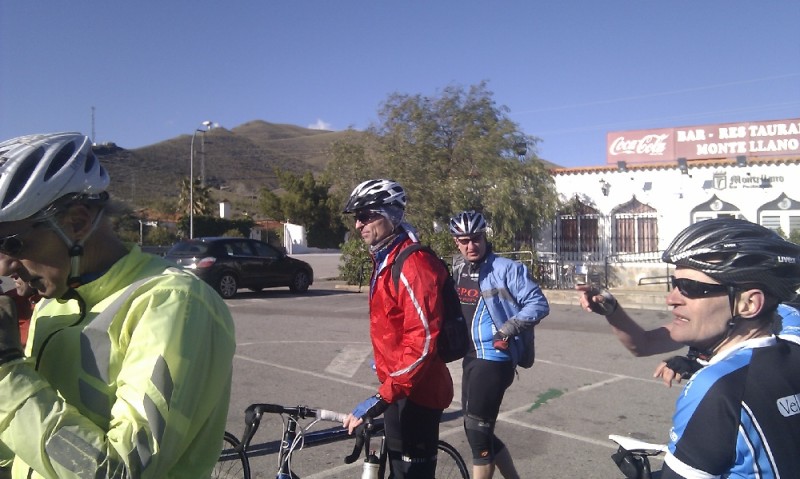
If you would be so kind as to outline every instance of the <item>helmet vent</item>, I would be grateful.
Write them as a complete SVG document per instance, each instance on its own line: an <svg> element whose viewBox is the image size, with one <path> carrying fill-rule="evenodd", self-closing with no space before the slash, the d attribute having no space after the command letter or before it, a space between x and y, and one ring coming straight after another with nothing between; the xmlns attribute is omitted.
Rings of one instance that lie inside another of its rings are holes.
<svg viewBox="0 0 800 479"><path fill-rule="evenodd" d="M97 158L93 152L89 150L84 166L84 172L88 173L90 171L94 168L97 163Z"/></svg>
<svg viewBox="0 0 800 479"><path fill-rule="evenodd" d="M44 176L44 181L48 181L52 176L62 169L64 165L68 162L73 155L76 149L74 142L69 142L63 146L53 158L50 163Z"/></svg>
<svg viewBox="0 0 800 479"><path fill-rule="evenodd" d="M23 190L36 167L45 154L45 150L41 147L39 147L24 159L11 180L2 203L2 207L6 206L17 198L18 194Z"/></svg>

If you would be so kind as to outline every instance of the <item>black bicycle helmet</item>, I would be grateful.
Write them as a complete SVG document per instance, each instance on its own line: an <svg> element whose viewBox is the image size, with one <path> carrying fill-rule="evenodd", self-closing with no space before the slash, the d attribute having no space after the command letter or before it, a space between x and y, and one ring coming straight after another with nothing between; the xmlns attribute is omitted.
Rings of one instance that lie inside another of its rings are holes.
<svg viewBox="0 0 800 479"><path fill-rule="evenodd" d="M748 221L730 218L720 218L698 222L688 227L679 233L662 255L663 261L679 266L687 267L701 271L720 283L732 286L760 286L781 301L788 301L795 297L800 286L800 245L785 240L772 230Z"/></svg>
<svg viewBox="0 0 800 479"><path fill-rule="evenodd" d="M366 208L379 208L385 206L392 206L404 210L406 205L406 195L402 186L398 183L389 179L372 179L360 183L352 192L343 210L344 213L352 213L358 210Z"/></svg>
<svg viewBox="0 0 800 479"><path fill-rule="evenodd" d="M452 236L470 236L485 232L487 229L487 223L482 213L471 210L462 212L454 216L450 219L449 228Z"/></svg>

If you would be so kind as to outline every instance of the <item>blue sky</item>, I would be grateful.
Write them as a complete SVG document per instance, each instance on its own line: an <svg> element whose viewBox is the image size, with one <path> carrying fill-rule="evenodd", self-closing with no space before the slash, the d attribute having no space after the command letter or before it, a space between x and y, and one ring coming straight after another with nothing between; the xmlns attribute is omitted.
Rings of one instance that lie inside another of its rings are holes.
<svg viewBox="0 0 800 479"><path fill-rule="evenodd" d="M134 149L191 132L207 119L230 129L254 119L337 130L353 127L360 130L377 121L379 107L391 92L435 95L448 85L470 86L486 80L497 104L508 106L510 118L526 133L540 137L539 156L563 166L605 165L606 132L613 131L800 117L800 4L797 0L549 1L538 0L278 1L42 1L0 0L0 139L36 132L76 130L92 134L91 108L95 106L95 140Z"/></svg>

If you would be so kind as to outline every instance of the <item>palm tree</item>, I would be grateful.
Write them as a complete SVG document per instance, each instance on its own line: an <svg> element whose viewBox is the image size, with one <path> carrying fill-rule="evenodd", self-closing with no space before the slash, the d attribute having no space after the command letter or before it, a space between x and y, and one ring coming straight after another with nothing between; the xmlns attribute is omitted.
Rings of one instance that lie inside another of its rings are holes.
<svg viewBox="0 0 800 479"><path fill-rule="evenodd" d="M193 191L190 187L189 178L184 178L180 180L179 188L178 211L185 212L188 216L189 212L190 195L193 203L193 210L192 212L195 216L200 215L208 215L213 209L213 200L211 196L209 187L201 185L200 179L196 178L194 181Z"/></svg>

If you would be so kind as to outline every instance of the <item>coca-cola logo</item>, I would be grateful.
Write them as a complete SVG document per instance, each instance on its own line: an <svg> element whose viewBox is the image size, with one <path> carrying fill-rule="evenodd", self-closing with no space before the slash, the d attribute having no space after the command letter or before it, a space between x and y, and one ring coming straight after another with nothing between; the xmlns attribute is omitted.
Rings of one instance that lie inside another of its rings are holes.
<svg viewBox="0 0 800 479"><path fill-rule="evenodd" d="M627 140L621 136L615 139L611 144L609 148L609 154L613 156L616 155L627 155L636 154L654 156L659 156L664 154L666 150L668 134L649 134L639 139Z"/></svg>

